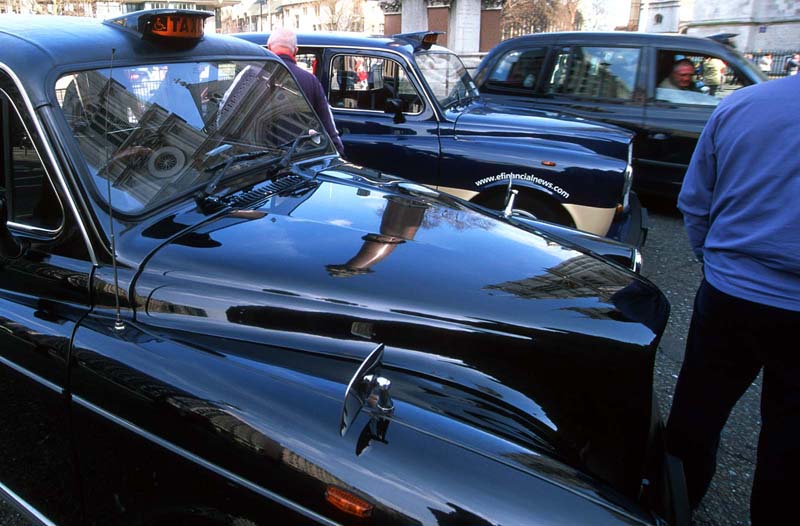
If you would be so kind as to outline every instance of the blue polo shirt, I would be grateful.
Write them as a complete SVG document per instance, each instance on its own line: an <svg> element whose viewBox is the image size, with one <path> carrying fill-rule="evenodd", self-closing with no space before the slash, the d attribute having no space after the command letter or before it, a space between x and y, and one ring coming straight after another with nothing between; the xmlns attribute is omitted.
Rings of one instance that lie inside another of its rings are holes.
<svg viewBox="0 0 800 526"><path fill-rule="evenodd" d="M711 116L701 136L691 161L678 201L692 248L704 260L706 280L716 288L730 295L758 303L800 312L800 75L770 81L742 89L726 97Z"/></svg>

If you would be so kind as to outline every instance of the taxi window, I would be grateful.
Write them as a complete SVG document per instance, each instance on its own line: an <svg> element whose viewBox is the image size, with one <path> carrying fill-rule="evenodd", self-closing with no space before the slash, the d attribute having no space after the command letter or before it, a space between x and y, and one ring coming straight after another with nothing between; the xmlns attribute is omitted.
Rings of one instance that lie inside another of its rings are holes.
<svg viewBox="0 0 800 526"><path fill-rule="evenodd" d="M518 89L530 91L534 90L539 79L546 55L546 48L533 48L535 49L512 50L501 58L490 73L487 81L491 87Z"/></svg>
<svg viewBox="0 0 800 526"><path fill-rule="evenodd" d="M63 213L60 202L34 145L32 134L23 122L19 112L6 93L0 89L0 129L2 133L2 147L1 151L4 176L3 187L6 197L9 216L8 220L19 225L45 231L54 232L60 228L63 220Z"/></svg>
<svg viewBox="0 0 800 526"><path fill-rule="evenodd" d="M735 91L753 83L732 64L728 64L718 57L689 51L661 50L658 53L655 100L672 103L709 106L717 106L721 100Z"/></svg>
<svg viewBox="0 0 800 526"><path fill-rule="evenodd" d="M134 214L146 211L174 197L202 187L216 176L225 160L237 155L263 151L264 155L249 163L238 163L231 172L281 156L298 136L324 129L288 70L278 61L223 60L219 61L158 64L83 71L62 76L56 83L56 98L86 163L89 187L97 198L106 200L110 191L112 204L120 212ZM317 153L333 151L329 141L325 141ZM292 154L308 154L310 147Z"/></svg>
<svg viewBox="0 0 800 526"><path fill-rule="evenodd" d="M317 69L319 61L318 56L316 52L306 52L302 51L297 53L295 57L297 66L311 74L317 76Z"/></svg>
<svg viewBox="0 0 800 526"><path fill-rule="evenodd" d="M633 97L641 50L636 48L588 47L575 46L561 49L557 55L552 73L549 80L549 93L595 98L631 100Z"/></svg>
<svg viewBox="0 0 800 526"><path fill-rule="evenodd" d="M416 114L423 110L421 98L399 62L387 58L357 55L337 55L332 62L329 83L329 103L334 108L376 111L385 112L387 99L400 99L403 113Z"/></svg>

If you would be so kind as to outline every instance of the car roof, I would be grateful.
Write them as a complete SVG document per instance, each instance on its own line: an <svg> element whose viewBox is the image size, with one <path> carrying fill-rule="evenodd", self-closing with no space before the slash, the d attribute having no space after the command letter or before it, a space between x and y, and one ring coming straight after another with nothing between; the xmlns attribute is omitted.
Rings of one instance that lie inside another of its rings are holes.
<svg viewBox="0 0 800 526"><path fill-rule="evenodd" d="M544 42L576 40L601 42L615 44L632 44L666 46L680 46L691 45L703 48L719 50L721 48L732 49L718 41L708 37L693 36L667 33L652 33L617 31L615 32L559 32L532 34L513 38L501 43L498 47L506 47L526 41L533 42L540 40Z"/></svg>
<svg viewBox="0 0 800 526"><path fill-rule="evenodd" d="M413 43L399 35L392 36L366 35L360 33L338 32L316 32L310 33L297 32L298 44L302 46L314 46L327 47L334 46L364 48L387 48L408 55L413 55L415 48ZM232 35L261 45L265 45L270 32L254 32L252 33L240 33ZM435 45L430 50L437 51L449 51L446 47Z"/></svg>
<svg viewBox="0 0 800 526"><path fill-rule="evenodd" d="M250 56L263 58L272 55L261 48L241 40L207 33L193 48L181 50L166 49L151 42L142 40L140 36L119 26L105 23L101 20L80 17L37 15L3 15L0 19L0 48L8 50L0 60L0 64L19 78L34 103L43 103L47 100L44 79L54 70L66 70L84 67L99 67L105 63L111 64L113 51L113 64L148 63L177 60L193 56L242 57Z"/></svg>

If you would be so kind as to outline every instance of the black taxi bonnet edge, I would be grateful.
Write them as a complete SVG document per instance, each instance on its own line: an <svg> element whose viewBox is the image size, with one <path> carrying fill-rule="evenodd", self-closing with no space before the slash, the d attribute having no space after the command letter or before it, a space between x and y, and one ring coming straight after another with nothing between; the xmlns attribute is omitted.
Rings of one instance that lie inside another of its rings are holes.
<svg viewBox="0 0 800 526"><path fill-rule="evenodd" d="M0 391L8 402L0 413L0 494L39 524L364 525L526 524L557 521L598 524L682 524L679 472L664 454L652 384L655 353L670 310L665 296L646 279L565 239L534 221L492 212L398 177L341 162L289 72L275 56L241 40L194 33L197 12L158 9L129 25L50 17L4 17L0 21L0 47L14 51L0 59L0 94L6 242L0 246ZM145 35L173 22L180 35ZM212 204L195 196L213 180Z"/></svg>

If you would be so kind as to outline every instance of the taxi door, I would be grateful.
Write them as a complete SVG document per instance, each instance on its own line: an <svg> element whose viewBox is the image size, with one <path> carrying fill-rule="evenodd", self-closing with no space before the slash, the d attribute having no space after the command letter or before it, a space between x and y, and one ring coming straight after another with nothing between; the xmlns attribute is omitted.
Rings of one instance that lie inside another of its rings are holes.
<svg viewBox="0 0 800 526"><path fill-rule="evenodd" d="M0 350L0 430L0 472L2 476L0 494L36 519L44 518L54 524L77 524L80 520L80 495L73 458L68 417L67 365L69 360L72 335L76 325L89 309L89 281L93 266L90 249L69 206L47 146L27 102L10 77L3 70L0 74L0 157L3 169L0 185Z"/></svg>
<svg viewBox="0 0 800 526"><path fill-rule="evenodd" d="M432 105L415 74L402 56L378 51L328 48L322 51L322 67L316 72L323 84L334 119L345 147L345 158L352 162L432 185L437 183L440 156L439 123Z"/></svg>

